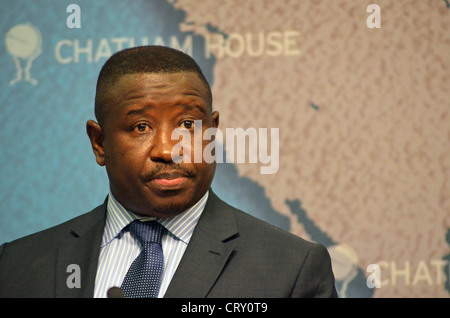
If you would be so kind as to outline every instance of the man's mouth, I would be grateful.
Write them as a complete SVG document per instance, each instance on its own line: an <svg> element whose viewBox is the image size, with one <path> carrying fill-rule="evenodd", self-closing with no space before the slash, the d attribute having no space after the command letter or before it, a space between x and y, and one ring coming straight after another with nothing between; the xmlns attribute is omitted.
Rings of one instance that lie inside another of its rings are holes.
<svg viewBox="0 0 450 318"><path fill-rule="evenodd" d="M182 185L188 178L185 174L178 172L166 172L156 175L151 181L151 182L161 187L163 187L174 188Z"/></svg>

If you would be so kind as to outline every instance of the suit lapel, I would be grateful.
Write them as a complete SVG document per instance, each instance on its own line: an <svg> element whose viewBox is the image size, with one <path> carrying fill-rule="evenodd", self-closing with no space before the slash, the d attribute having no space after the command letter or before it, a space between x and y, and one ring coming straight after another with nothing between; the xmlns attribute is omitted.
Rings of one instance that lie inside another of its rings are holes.
<svg viewBox="0 0 450 318"><path fill-rule="evenodd" d="M103 230L105 222L106 208L106 203L95 209L86 216L86 219L78 219L73 225L59 245L56 263L56 278L55 293L56 297L93 297L96 273ZM68 287L68 282L76 284L72 288ZM80 286L77 286L76 282L80 282Z"/></svg>
<svg viewBox="0 0 450 318"><path fill-rule="evenodd" d="M237 236L238 232L234 214L227 212L227 205L222 201L210 190L209 198L201 217L198 223L183 257L172 280L164 297L169 298L182 298L186 297L193 298L205 298L220 275L225 265L232 255L235 247L235 241L232 239Z"/></svg>

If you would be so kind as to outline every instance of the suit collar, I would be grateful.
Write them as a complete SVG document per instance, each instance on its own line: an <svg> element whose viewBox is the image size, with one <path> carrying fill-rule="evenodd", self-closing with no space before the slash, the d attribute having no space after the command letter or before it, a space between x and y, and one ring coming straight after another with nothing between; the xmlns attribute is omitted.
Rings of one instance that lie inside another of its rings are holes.
<svg viewBox="0 0 450 318"><path fill-rule="evenodd" d="M175 297L201 298L206 297L229 259L233 254L235 247L235 239L238 235L238 230L234 215L228 211L230 207L222 201L210 190L209 197L202 215L195 229L190 242L165 295L166 298Z"/></svg>
<svg viewBox="0 0 450 318"><path fill-rule="evenodd" d="M239 233L234 214L227 212L231 207L216 196L214 192L211 189L208 200L206 203L204 211L199 221L196 229L203 232L210 237L213 241L224 242Z"/></svg>

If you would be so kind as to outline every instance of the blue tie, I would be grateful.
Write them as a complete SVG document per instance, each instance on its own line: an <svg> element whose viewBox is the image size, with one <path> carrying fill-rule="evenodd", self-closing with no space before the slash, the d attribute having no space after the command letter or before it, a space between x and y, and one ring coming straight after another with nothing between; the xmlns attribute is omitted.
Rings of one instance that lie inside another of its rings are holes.
<svg viewBox="0 0 450 318"><path fill-rule="evenodd" d="M128 229L133 236L138 239L142 246L142 250L140 254L134 261L130 267L125 277L121 287L126 298L157 298L160 286L164 266L163 253L161 243L161 238L165 229L162 225L155 221L143 222L136 220L129 224Z"/></svg>

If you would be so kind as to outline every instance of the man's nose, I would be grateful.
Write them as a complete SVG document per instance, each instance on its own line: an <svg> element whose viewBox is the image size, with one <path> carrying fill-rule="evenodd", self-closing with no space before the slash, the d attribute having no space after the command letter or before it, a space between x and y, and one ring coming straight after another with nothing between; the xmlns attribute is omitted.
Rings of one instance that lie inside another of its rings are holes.
<svg viewBox="0 0 450 318"><path fill-rule="evenodd" d="M172 134L172 130L168 127L161 127L155 131L155 133L150 153L151 160L153 161L173 162L172 155L172 151L177 141L171 139Z"/></svg>

